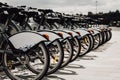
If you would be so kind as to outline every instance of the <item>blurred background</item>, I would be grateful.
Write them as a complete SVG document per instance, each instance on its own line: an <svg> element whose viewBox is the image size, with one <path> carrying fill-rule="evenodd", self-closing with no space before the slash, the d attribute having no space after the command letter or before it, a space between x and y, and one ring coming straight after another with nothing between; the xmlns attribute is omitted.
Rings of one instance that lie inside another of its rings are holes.
<svg viewBox="0 0 120 80"><path fill-rule="evenodd" d="M115 26L120 27L120 0L0 0L0 2L8 3L10 5L16 6L25 5L30 7L31 6L36 8L47 9L54 9L52 10L56 11L69 14L77 14L77 15L90 17L94 19L101 19L103 22L103 24L111 26Z"/></svg>

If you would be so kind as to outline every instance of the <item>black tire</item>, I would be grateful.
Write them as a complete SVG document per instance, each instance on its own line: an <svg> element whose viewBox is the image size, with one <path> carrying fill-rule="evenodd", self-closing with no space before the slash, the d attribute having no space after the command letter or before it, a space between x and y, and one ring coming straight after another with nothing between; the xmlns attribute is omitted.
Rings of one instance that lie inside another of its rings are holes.
<svg viewBox="0 0 120 80"><path fill-rule="evenodd" d="M94 41L94 37L91 33L89 36L91 41L91 46L89 51L91 51L93 49L95 40Z"/></svg>
<svg viewBox="0 0 120 80"><path fill-rule="evenodd" d="M64 57L64 53L61 42L59 40L55 40L55 41L51 43L48 45L47 46L48 51L49 49L50 58L51 56L50 61L50 65L49 69L47 73L47 75L54 73L60 68L63 62ZM58 51L54 51L54 48L58 49L56 50ZM57 59L56 57L57 55ZM51 49L51 50L50 51L50 49ZM56 59L55 60L55 58L56 58ZM52 63L52 61L53 61L53 62ZM54 61L55 61L55 62L54 63Z"/></svg>
<svg viewBox="0 0 120 80"><path fill-rule="evenodd" d="M91 47L92 43L91 45L91 40L89 36L90 35L86 35L84 36L80 39L81 45L81 51L79 56L81 57L85 55L90 51Z"/></svg>
<svg viewBox="0 0 120 80"><path fill-rule="evenodd" d="M107 32L107 31L108 30L104 31L105 35L106 35L105 42L105 44L108 40L108 36L109 36Z"/></svg>
<svg viewBox="0 0 120 80"><path fill-rule="evenodd" d="M79 39L76 37L75 37L71 39L71 42L73 46L73 56L70 62L74 61L75 60L79 57L81 49L81 45Z"/></svg>
<svg viewBox="0 0 120 80"><path fill-rule="evenodd" d="M102 35L101 31L99 34L100 34L100 45L102 45L104 38Z"/></svg>
<svg viewBox="0 0 120 80"><path fill-rule="evenodd" d="M103 31L101 32L102 40L101 45L104 44L105 40L105 33Z"/></svg>
<svg viewBox="0 0 120 80"><path fill-rule="evenodd" d="M108 40L108 41L112 38L112 34L111 30L109 30L109 34L110 36Z"/></svg>
<svg viewBox="0 0 120 80"><path fill-rule="evenodd" d="M104 39L103 44L106 42L107 36L106 32L104 31L103 30L103 35Z"/></svg>
<svg viewBox="0 0 120 80"><path fill-rule="evenodd" d="M108 30L107 33L108 36L107 41L108 41L112 38L112 34L111 30Z"/></svg>
<svg viewBox="0 0 120 80"><path fill-rule="evenodd" d="M63 62L61 66L61 68L65 67L68 63L69 64L73 56L73 47L71 41L68 39L64 39L66 40L62 41L62 44L64 52L64 58Z"/></svg>
<svg viewBox="0 0 120 80"><path fill-rule="evenodd" d="M95 40L93 49L95 49L99 47L100 43L100 34L98 33L94 35L94 40Z"/></svg>

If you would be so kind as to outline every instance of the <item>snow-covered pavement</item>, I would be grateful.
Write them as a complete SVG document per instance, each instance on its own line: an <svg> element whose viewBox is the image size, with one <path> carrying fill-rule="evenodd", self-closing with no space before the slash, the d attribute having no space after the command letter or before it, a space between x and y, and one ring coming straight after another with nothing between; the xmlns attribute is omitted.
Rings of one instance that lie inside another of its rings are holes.
<svg viewBox="0 0 120 80"><path fill-rule="evenodd" d="M84 57L82 58L80 58L75 61L71 63L63 69L62 69L51 75L48 75L50 76L44 78L43 80L120 80L120 28L113 28L113 36L111 40L105 44L101 46L97 49L93 51L92 51Z"/></svg>

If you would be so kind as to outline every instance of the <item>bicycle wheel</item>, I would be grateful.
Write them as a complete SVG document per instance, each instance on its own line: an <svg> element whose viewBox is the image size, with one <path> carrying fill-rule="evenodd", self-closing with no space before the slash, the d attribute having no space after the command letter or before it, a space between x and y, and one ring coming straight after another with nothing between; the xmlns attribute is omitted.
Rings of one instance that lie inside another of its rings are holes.
<svg viewBox="0 0 120 80"><path fill-rule="evenodd" d="M60 68L65 67L68 63L69 65L69 63L71 60L73 56L73 48L71 43L69 39L66 39L62 41L62 45L64 53L64 59L62 64Z"/></svg>
<svg viewBox="0 0 120 80"><path fill-rule="evenodd" d="M106 36L107 36L104 30L102 33L103 40L102 44L104 44L106 41Z"/></svg>
<svg viewBox="0 0 120 80"><path fill-rule="evenodd" d="M85 55L85 53L86 55L89 50L90 50L91 44L90 37L87 35L83 36L80 40L81 46L81 52L79 56L81 57Z"/></svg>
<svg viewBox="0 0 120 80"><path fill-rule="evenodd" d="M100 45L102 45L104 39L102 35L102 32L98 33L100 34Z"/></svg>
<svg viewBox="0 0 120 80"><path fill-rule="evenodd" d="M47 51L44 45L42 44L38 44L38 46L34 48L34 50L38 49L39 47L39 49L36 54L34 53L35 54L30 54L30 52L23 54L25 53L17 53L9 54L9 55L6 53L3 54L3 66L5 67L4 70L8 77L13 80L39 80L43 78L47 71L49 66L49 56ZM32 67L34 66L34 68L37 67L37 70L40 72L37 74L33 73L31 69L30 68L31 66L30 63L33 62L34 60L34 64L33 63ZM5 45L4 48L5 49L10 49L10 46L9 45ZM44 63L42 63L40 57L41 59L41 54L43 58L44 56ZM32 56L33 57L38 56L33 60L32 61L30 57ZM25 65L29 65L30 67L28 68L29 67ZM36 62L37 65L35 65ZM39 68L38 66L39 64ZM32 50L33 52L33 49Z"/></svg>
<svg viewBox="0 0 120 80"><path fill-rule="evenodd" d="M107 31L108 30L104 31L105 35L105 42L104 42L105 44L108 40L108 35Z"/></svg>
<svg viewBox="0 0 120 80"><path fill-rule="evenodd" d="M76 37L75 37L71 39L71 41L73 48L73 56L71 60L71 63L73 61L79 56L81 48L81 45L78 38Z"/></svg>
<svg viewBox="0 0 120 80"><path fill-rule="evenodd" d="M91 46L89 51L91 51L93 49L95 40L94 41L94 36L91 34L89 34L90 39L91 43Z"/></svg>
<svg viewBox="0 0 120 80"><path fill-rule="evenodd" d="M48 70L46 74L48 75L53 73L57 71L61 66L63 62L64 55L62 47L59 41L60 40L55 40L55 41L51 43L47 42L45 43L47 47L47 51L49 52L50 61L49 59L50 63ZM31 71L37 74L39 73L39 69L38 71L35 67L32 67L29 63L28 67ZM45 57L41 58L43 57L40 58L42 63L44 63L44 60L43 62L44 59L43 58Z"/></svg>
<svg viewBox="0 0 120 80"><path fill-rule="evenodd" d="M64 52L62 46L62 45L59 40L54 40L56 41L50 42L47 46L47 50L49 51L50 57L50 64L49 71L48 69L47 75L51 74L57 71L61 66L63 62L64 56Z"/></svg>
<svg viewBox="0 0 120 80"><path fill-rule="evenodd" d="M94 35L94 40L95 40L93 49L95 49L99 47L100 43L100 34L99 33Z"/></svg>
<svg viewBox="0 0 120 80"><path fill-rule="evenodd" d="M108 32L109 36L108 41L112 38L112 34L111 30L108 30Z"/></svg>
<svg viewBox="0 0 120 80"><path fill-rule="evenodd" d="M102 42L101 40L100 45L104 44L105 39L103 30L102 32L100 32L102 39L101 37Z"/></svg>

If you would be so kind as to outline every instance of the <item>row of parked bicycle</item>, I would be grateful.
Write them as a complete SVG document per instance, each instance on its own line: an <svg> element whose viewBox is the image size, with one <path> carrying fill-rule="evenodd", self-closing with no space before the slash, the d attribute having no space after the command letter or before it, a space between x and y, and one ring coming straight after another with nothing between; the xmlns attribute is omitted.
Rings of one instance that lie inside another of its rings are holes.
<svg viewBox="0 0 120 80"><path fill-rule="evenodd" d="M97 23L93 22L95 21L92 22L96 24L92 24L84 23L80 20L87 20L86 18L82 19L80 16L76 15L70 15L64 14L57 12L52 11L54 10L48 9L39 9L30 7L22 6L13 7L5 3L0 3L0 69L0 73L5 73L10 79L15 80L40 80L45 76L54 73L61 68L65 67L67 65L75 60L79 57L82 57L90 51L96 49L96 48L110 40L112 36L111 30L112 29L106 26L96 26ZM88 24L86 29L83 25L84 24Z"/></svg>

